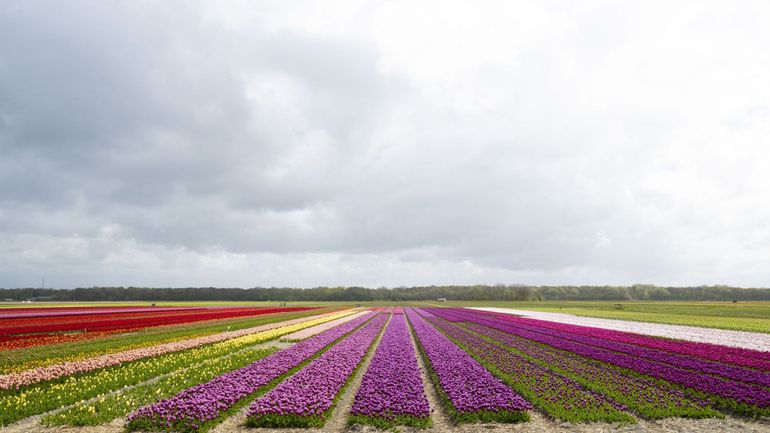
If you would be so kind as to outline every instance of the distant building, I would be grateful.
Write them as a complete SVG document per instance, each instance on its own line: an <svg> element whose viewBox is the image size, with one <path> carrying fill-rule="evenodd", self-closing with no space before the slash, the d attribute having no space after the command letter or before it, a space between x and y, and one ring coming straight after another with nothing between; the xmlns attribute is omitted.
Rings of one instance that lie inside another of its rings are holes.
<svg viewBox="0 0 770 433"><path fill-rule="evenodd" d="M446 302L447 299L445 298L438 298L437 301L440 302Z"/></svg>

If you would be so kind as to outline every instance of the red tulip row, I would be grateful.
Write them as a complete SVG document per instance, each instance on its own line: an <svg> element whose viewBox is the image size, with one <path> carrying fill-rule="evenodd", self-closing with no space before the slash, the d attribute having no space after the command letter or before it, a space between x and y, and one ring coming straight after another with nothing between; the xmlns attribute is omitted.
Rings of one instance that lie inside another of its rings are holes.
<svg viewBox="0 0 770 433"><path fill-rule="evenodd" d="M201 312L184 312L148 317L139 315L135 317L115 319L110 317L92 316L86 316L79 320L73 322L49 324L45 323L38 323L19 326L0 328L0 341L7 341L14 340L13 336L28 334L37 334L75 332L100 332L118 330L144 328L148 327L229 318L260 315L274 313L291 312L308 310L310 308L233 308ZM38 338L40 335L31 335L30 338Z"/></svg>

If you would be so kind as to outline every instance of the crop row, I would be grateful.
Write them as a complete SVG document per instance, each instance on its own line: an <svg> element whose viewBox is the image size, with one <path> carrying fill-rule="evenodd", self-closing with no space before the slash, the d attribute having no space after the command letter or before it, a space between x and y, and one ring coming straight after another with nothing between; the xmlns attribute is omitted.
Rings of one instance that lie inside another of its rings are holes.
<svg viewBox="0 0 770 433"><path fill-rule="evenodd" d="M4 335L8 334L7 330L22 326L59 324L85 322L93 320L118 319L127 319L165 315L195 314L208 311L208 308L145 308L141 309L124 309L112 311L108 310L69 311L54 313L32 313L28 315L17 315L16 317L6 318L0 317L0 335Z"/></svg>
<svg viewBox="0 0 770 433"><path fill-rule="evenodd" d="M313 336L347 322L369 313L366 311L361 311L356 313L337 319L311 327L286 335L281 338L282 341L286 341L293 342L300 341Z"/></svg>
<svg viewBox="0 0 770 433"><path fill-rule="evenodd" d="M645 344L646 340L652 338L641 336L627 336L620 341L613 331L608 331L597 328L591 329L578 326L550 322L539 320L508 316L502 320L512 325L539 332L549 335L558 335L562 337L623 353L632 353L636 356L655 360L686 369L712 374L739 381L753 383L765 386L770 386L770 373L722 362L700 358L696 356L686 356L663 349L652 348ZM676 347L676 342L668 342L665 346ZM495 317L500 320L499 316Z"/></svg>
<svg viewBox="0 0 770 433"><path fill-rule="evenodd" d="M104 334L93 340L63 341L59 344L52 344L45 347L25 347L14 350L0 350L0 375L8 374L56 364L87 359L128 350L142 348L194 338L203 337L224 332L234 331L289 320L325 314L330 311L309 310L298 312L243 317L146 328L125 333L113 334ZM91 333L85 334L65 334L68 335L90 335Z"/></svg>
<svg viewBox="0 0 770 433"><path fill-rule="evenodd" d="M303 327L311 326L329 318L320 318L251 334L181 352L171 353L114 366L85 374L71 375L58 382L43 383L16 391L7 390L0 394L0 425L52 410L151 379L160 375L203 362L208 359L223 356L248 346L272 339L289 332L293 332Z"/></svg>
<svg viewBox="0 0 770 433"><path fill-rule="evenodd" d="M153 431L197 431L215 422L248 401L250 397L272 382L288 374L373 317L377 313L370 313L275 353L246 367L220 376L206 383L189 388L174 396L138 410L129 416L127 426L129 430L141 429Z"/></svg>
<svg viewBox="0 0 770 433"><path fill-rule="evenodd" d="M161 307L117 306L113 307L93 306L88 307L54 307L32 308L5 308L0 311L0 319L4 320L7 319L32 318L43 317L59 317L79 315L133 313L149 311L173 311L196 310L202 310L211 307Z"/></svg>
<svg viewBox="0 0 770 433"><path fill-rule="evenodd" d="M77 341L90 340L107 336L118 333L129 332L132 330L115 330L108 331L81 333L58 334L44 335L38 335L33 338L28 338L28 336L17 336L7 337L0 339L0 352L8 350L14 350L23 348L73 342Z"/></svg>
<svg viewBox="0 0 770 433"><path fill-rule="evenodd" d="M760 416L770 414L770 390L758 385L735 381L681 368L662 362L637 356L632 353L623 353L591 345L588 338L572 334L568 339L555 332L545 333L531 327L518 326L486 316L480 313L470 313L464 312L459 315L465 320L516 335L546 345L585 357L621 367L643 375L649 376L709 395L713 402L720 407L751 416Z"/></svg>
<svg viewBox="0 0 770 433"><path fill-rule="evenodd" d="M431 372L431 377L436 384L440 395L453 419L458 422L472 421L477 420L515 422L530 419L527 410L533 408L528 402L514 392L469 355L423 319L420 315L410 308L405 310L419 345Z"/></svg>
<svg viewBox="0 0 770 433"><path fill-rule="evenodd" d="M430 322L501 378L520 394L550 416L561 420L573 422L603 421L608 422L633 422L634 418L625 411L625 407L610 400L601 394L584 389L580 384L558 373L510 352L444 320L431 317Z"/></svg>
<svg viewBox="0 0 770 433"><path fill-rule="evenodd" d="M606 396L625 405L636 414L648 419L656 419L674 416L696 418L721 416L718 412L706 406L705 402L692 400L686 397L682 391L664 382L642 377L624 372L612 366L562 351L510 334L479 325L470 323L465 324L465 328L493 343L527 360L564 375L579 383L587 389ZM457 318L452 310L440 310L435 313L444 318Z"/></svg>
<svg viewBox="0 0 770 433"><path fill-rule="evenodd" d="M580 383L588 389L608 396L614 400L625 405L636 414L648 419L658 419L668 417L686 417L691 418L720 417L719 413L708 407L707 402L689 398L680 390L664 382L624 372L616 367L545 346L513 335L475 324L466 324L466 328L494 343L499 345L512 352L517 353L529 360L554 370Z"/></svg>
<svg viewBox="0 0 770 433"><path fill-rule="evenodd" d="M289 332L297 330L339 317L340 313L313 318L301 318L288 321L268 324L250 328L216 334L203 337L187 339L163 344L95 357L80 361L75 361L32 369L0 376L0 390L17 389L40 382L49 381L79 373L87 372L141 359L189 349L205 345L247 336L258 333L289 326L297 326ZM281 335L287 332L283 330Z"/></svg>
<svg viewBox="0 0 770 433"><path fill-rule="evenodd" d="M767 320L760 317L734 317L708 315L698 316L687 314L650 314L591 309L590 311L582 309L568 309L570 314L551 312L492 307L475 307L471 309L526 317L561 323L613 330L634 334L640 334L656 338L671 339L695 343L714 348L732 348L747 349L755 352L760 351L765 355L765 360L770 354L770 335L767 331L768 327ZM679 312L687 311L679 306Z"/></svg>
<svg viewBox="0 0 770 433"><path fill-rule="evenodd" d="M121 319L115 319L108 317L90 316L82 317L74 321L63 323L42 324L36 323L18 326L0 328L0 337L21 334L54 333L79 331L80 332L108 331L122 329L135 329L148 327L229 318L247 316L251 316L275 313L282 313L308 310L308 308L292 307L294 308L262 308L258 309L250 308L239 308L201 312L183 312L172 314L154 315L150 317L142 317L140 312L138 317L129 317ZM33 334L28 338L34 338Z"/></svg>
<svg viewBox="0 0 770 433"><path fill-rule="evenodd" d="M350 423L372 424L382 428L389 428L396 424L423 427L429 425L430 407L424 392L424 387L414 348L411 341L410 332L402 309L399 313L394 314L377 348L370 365L363 377L360 387L355 396L351 411Z"/></svg>
<svg viewBox="0 0 770 433"><path fill-rule="evenodd" d="M142 406L153 403L161 399L170 397L185 389L211 380L220 375L236 369L244 367L274 352L273 348L267 349L256 346L251 346L244 349L218 357L208 358L200 362L175 371L152 381L89 400L78 403L60 412L45 416L41 422L45 425L51 426L60 425L101 425L112 421L117 418L122 417Z"/></svg>
<svg viewBox="0 0 770 433"><path fill-rule="evenodd" d="M380 314L367 324L333 347L265 395L257 399L250 408L247 420L248 425L259 427L319 427L323 426L340 392L360 363L387 321L389 315Z"/></svg>
<svg viewBox="0 0 770 433"><path fill-rule="evenodd" d="M583 335L598 335L607 340L629 343L678 354L749 367L763 370L770 371L770 353L742 348L725 346L714 344L682 340L676 340L653 337L641 334L581 325L570 325L566 328L556 326L561 324L544 320L539 320L535 322L529 322L554 329L561 329ZM511 320L513 316L501 313L494 316L502 320ZM532 319L516 318L516 320L527 321ZM636 324L642 326L645 324Z"/></svg>

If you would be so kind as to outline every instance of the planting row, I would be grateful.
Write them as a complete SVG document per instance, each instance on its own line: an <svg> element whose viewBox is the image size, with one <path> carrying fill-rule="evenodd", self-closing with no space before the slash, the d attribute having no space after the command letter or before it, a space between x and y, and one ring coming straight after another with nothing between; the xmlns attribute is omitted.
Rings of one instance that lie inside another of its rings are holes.
<svg viewBox="0 0 770 433"><path fill-rule="evenodd" d="M232 308L207 311L185 311L161 314L144 312L118 315L125 317L116 318L112 315L74 316L61 323L61 319L57 317L50 319L51 323L46 323L47 319L25 319L23 324L4 325L0 321L0 340L20 335L28 335L27 338L36 338L38 334L44 334L74 332L90 332L133 329L174 324L248 316L309 310L307 308Z"/></svg>
<svg viewBox="0 0 770 433"><path fill-rule="evenodd" d="M74 315L105 314L132 313L150 311L169 311L200 310L212 307L154 307L150 306L146 307L138 306L114 306L110 307L98 306L83 306L81 307L61 307L21 308L6 308L0 309L0 319L9 319L39 317L69 316Z"/></svg>
<svg viewBox="0 0 770 433"><path fill-rule="evenodd" d="M0 389L16 389L43 381L49 381L79 373L100 369L111 366L168 353L177 352L192 348L276 329L281 329L279 336L284 334L286 326L296 326L290 332L337 318L345 313L336 313L329 315L323 315L319 317L301 318L288 321L267 324L256 327L221 333L198 338L194 338L106 355L79 361L74 361L32 369L0 376Z"/></svg>
<svg viewBox="0 0 770 433"><path fill-rule="evenodd" d="M125 333L105 333L93 339L71 341L62 339L61 344L55 344L44 347L25 347L14 350L0 350L0 375L72 361L76 361L133 349L145 348L156 345L175 342L186 339L203 337L219 333L239 330L272 323L328 313L328 311L307 310L309 311L252 316L146 328ZM59 334L53 337L88 336L97 333Z"/></svg>
<svg viewBox="0 0 770 433"><path fill-rule="evenodd" d="M526 411L532 408L530 404L487 370L469 355L426 321L412 309L407 309L406 313L411 324L416 338L429 366L431 375L448 410L455 421L462 422L478 420L512 422L527 420L529 416Z"/></svg>
<svg viewBox="0 0 770 433"><path fill-rule="evenodd" d="M388 319L388 315L380 314L363 327L341 342L335 345L314 361L269 392L255 401L249 410L247 424L258 427L264 426L275 427L321 427L325 422L342 388L348 381Z"/></svg>
<svg viewBox="0 0 770 433"><path fill-rule="evenodd" d="M377 313L370 313L273 354L244 368L220 376L209 382L188 389L174 396L138 410L128 417L128 428L150 430L197 431L206 426L210 425L248 402L253 395L273 382L281 379L326 349L335 342L371 319Z"/></svg>
<svg viewBox="0 0 770 433"><path fill-rule="evenodd" d="M674 416L696 418L720 416L717 412L706 406L705 402L688 399L684 393L667 383L622 372L617 368L581 357L483 326L468 323L465 328L480 336L473 338L458 330L450 331L459 336L458 340L470 340L469 345L481 347L485 350L480 356L488 356L492 359L502 359L504 363L510 363L515 360L534 363L570 379L593 393L600 394L627 407L636 414L648 419L655 419ZM443 330L452 327L449 322L439 319L431 320ZM558 415L554 412L545 410L555 416L564 419L570 419ZM486 344L479 342L481 336L485 339ZM521 368L521 364L517 364L516 368ZM450 315L442 312L441 315ZM581 413L577 416L586 416ZM504 348L505 352L499 352Z"/></svg>
<svg viewBox="0 0 770 433"><path fill-rule="evenodd" d="M201 363L208 359L224 356L245 348L318 323L325 320L329 320L329 316L319 318L251 334L181 352L170 353L110 367L87 373L68 376L59 381L42 383L17 390L6 390L0 393L0 425L52 410L119 389L128 386L133 385L176 370Z"/></svg>
<svg viewBox="0 0 770 433"><path fill-rule="evenodd" d="M424 386L406 319L402 309L394 314L377 348L370 365L365 374L352 406L350 422L375 425L382 428L388 428L394 425L407 425L422 427L429 425L430 408L424 392Z"/></svg>
<svg viewBox="0 0 770 433"><path fill-rule="evenodd" d="M473 308L489 312L498 312L502 314L522 316L551 322L571 324L594 328L599 328L624 332L639 335L644 335L678 340L714 348L740 348L763 351L764 355L770 355L770 334L761 332L751 332L693 326L676 325L604 318L576 316L572 314L491 307Z"/></svg>
<svg viewBox="0 0 770 433"><path fill-rule="evenodd" d="M728 352L738 352L742 355L727 357L723 351L722 355L714 354L715 350L705 350L698 354L682 353L681 345L674 341L666 341L644 336L622 333L615 331L584 327L510 316L501 317L496 314L495 318L515 326L530 328L549 335L557 333L565 338L573 338L577 341L584 341L596 346L623 353L632 353L637 356L656 360L687 369L704 372L736 380L770 386L770 372L762 371L738 365L731 365L737 363L747 363L760 368L765 367L762 357L765 353L741 349L726 348Z"/></svg>
<svg viewBox="0 0 770 433"><path fill-rule="evenodd" d="M500 377L515 390L536 406L551 416L562 420L574 422L600 421L611 422L632 422L633 418L625 411L625 407L610 400L601 394L584 389L579 383L540 365L529 361L475 335L438 318L430 318L430 322Z"/></svg>
<svg viewBox="0 0 770 433"><path fill-rule="evenodd" d="M608 348L611 343L603 343L599 346L594 345L595 339L575 334L567 334L545 328L513 323L466 310L452 310L450 314L434 309L433 314L442 315L451 320L471 322L489 327L580 356L620 367L629 371L665 381L682 387L695 396L704 396L721 408L752 416L760 416L770 414L770 390L758 384L747 383L679 367L660 361L636 355L632 349L624 346L616 351ZM640 352L646 354L641 347Z"/></svg>
<svg viewBox="0 0 770 433"><path fill-rule="evenodd" d="M286 341L293 342L300 341L313 336L359 317L369 313L366 311L359 311L361 312L354 313L338 319L327 322L311 327L289 334L281 338L282 341Z"/></svg>
<svg viewBox="0 0 770 433"><path fill-rule="evenodd" d="M47 426L64 425L78 426L83 425L99 425L107 423L124 416L142 406L153 403L161 399L170 397L185 389L211 380L220 375L250 364L274 352L275 349L266 349L258 347L251 346L222 356L207 357L194 364L190 364L160 378L156 381L127 388L90 400L78 403L63 411L45 416L41 422Z"/></svg>

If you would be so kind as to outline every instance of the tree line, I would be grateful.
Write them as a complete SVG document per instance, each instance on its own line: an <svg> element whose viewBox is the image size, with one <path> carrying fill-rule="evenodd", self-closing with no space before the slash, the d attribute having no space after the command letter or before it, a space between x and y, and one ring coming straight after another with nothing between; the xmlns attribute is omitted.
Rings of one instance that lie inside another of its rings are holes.
<svg viewBox="0 0 770 433"><path fill-rule="evenodd" d="M640 300L719 301L749 301L770 300L770 288L742 288L722 286L666 287L651 285L616 286L538 286L516 285L474 285L470 286L429 286L386 288L340 287L290 288L225 288L203 287L173 288L123 287L98 287L67 289L50 289L28 288L0 289L0 301L233 301L397 301L420 301L441 299L467 301L518 301L533 300L552 301L556 300L593 301L611 300L622 301Z"/></svg>

